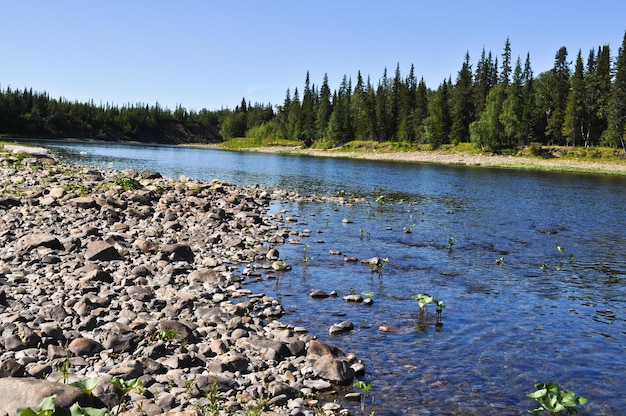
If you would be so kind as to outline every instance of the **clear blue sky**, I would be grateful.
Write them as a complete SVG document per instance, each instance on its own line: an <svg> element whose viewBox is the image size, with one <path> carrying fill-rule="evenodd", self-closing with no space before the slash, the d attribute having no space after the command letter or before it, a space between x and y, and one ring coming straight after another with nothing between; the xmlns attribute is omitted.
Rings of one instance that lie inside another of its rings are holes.
<svg viewBox="0 0 626 416"><path fill-rule="evenodd" d="M403 78L414 63L417 78L424 77L428 87L435 88L448 76L455 80L467 51L474 69L483 47L500 58L507 36L511 44L513 61L529 53L535 75L552 68L556 51L562 46L567 47L571 61L581 48L585 62L590 50L609 43L612 57L616 57L626 30L626 0L528 0L524 1L492 0L387 0L383 1L321 0L311 1L289 0L240 1L82 0L0 0L0 86L47 91L53 97L118 104L143 102L173 108L179 103L190 110L233 108L245 97L250 102L282 104L287 89L302 91L307 70L313 84L319 86L327 72L331 89L337 89L344 74L356 80L357 70L377 84L385 67L392 76L399 62Z"/></svg>

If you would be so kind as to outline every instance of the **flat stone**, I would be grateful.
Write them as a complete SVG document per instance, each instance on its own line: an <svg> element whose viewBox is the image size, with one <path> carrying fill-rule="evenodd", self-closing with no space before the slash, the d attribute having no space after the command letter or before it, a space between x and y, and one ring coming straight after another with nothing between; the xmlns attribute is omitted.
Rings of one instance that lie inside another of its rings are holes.
<svg viewBox="0 0 626 416"><path fill-rule="evenodd" d="M124 258L120 254L115 247L103 240L96 240L90 243L86 251L85 256L86 260L93 261L107 261L120 260Z"/></svg>
<svg viewBox="0 0 626 416"><path fill-rule="evenodd" d="M59 240L56 236L48 233L33 233L20 238L16 244L16 248L20 251L30 251L36 248L40 247L44 247L57 250L63 250L64 248L63 244Z"/></svg>

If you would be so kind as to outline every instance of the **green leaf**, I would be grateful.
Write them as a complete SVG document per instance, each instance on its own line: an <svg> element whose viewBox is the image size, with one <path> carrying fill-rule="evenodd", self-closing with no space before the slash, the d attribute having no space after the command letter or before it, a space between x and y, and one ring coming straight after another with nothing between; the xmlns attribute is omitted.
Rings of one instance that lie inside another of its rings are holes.
<svg viewBox="0 0 626 416"><path fill-rule="evenodd" d="M91 379L70 383L70 386L76 387L86 394L91 395L94 389L98 386L99 382L98 378L93 378Z"/></svg>
<svg viewBox="0 0 626 416"><path fill-rule="evenodd" d="M547 389L543 388L531 393L527 394L528 397L533 399L537 399L542 397L546 395L547 391Z"/></svg>
<svg viewBox="0 0 626 416"><path fill-rule="evenodd" d="M70 412L71 416L106 416L111 415L108 409L104 408L100 409L94 408L89 407L83 408L76 403L70 407Z"/></svg>
<svg viewBox="0 0 626 416"><path fill-rule="evenodd" d="M37 416L39 415L39 411L35 409L28 407L26 408L17 408L17 416Z"/></svg>
<svg viewBox="0 0 626 416"><path fill-rule="evenodd" d="M57 395L52 395L47 397L42 400L37 408L30 408L32 407L24 408L17 408L17 416L51 416L54 414L55 410L54 400L57 398Z"/></svg>

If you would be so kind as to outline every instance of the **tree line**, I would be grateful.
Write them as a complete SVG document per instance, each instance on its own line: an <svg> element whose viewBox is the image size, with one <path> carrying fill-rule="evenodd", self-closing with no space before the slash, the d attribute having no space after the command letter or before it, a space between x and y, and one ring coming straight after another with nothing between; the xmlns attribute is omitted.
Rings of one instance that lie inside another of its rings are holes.
<svg viewBox="0 0 626 416"><path fill-rule="evenodd" d="M107 104L96 105L93 101L86 103L68 100L62 97L56 99L51 97L45 92L35 92L31 89L18 90L8 87L0 89L0 134L35 137L88 138L104 140L134 140L146 142L178 143L185 142L213 142L221 140L219 133L220 121L229 110L190 112L178 105L173 111L158 104L150 105L141 103L118 106Z"/></svg>
<svg viewBox="0 0 626 416"><path fill-rule="evenodd" d="M225 116L221 128L224 138L240 137L299 140L306 145L336 147L353 140L365 140L403 142L415 144L428 144L434 148L447 144L471 142L485 150L495 151L529 145L533 142L549 145L626 147L625 138L626 112L626 33L623 44L614 60L608 45L592 49L584 59L580 49L574 62L568 60L568 50L563 46L556 52L553 67L537 76L533 73L528 53L523 61L519 56L514 62L508 37L500 56L483 50L474 69L467 53L455 80L445 78L437 89L428 89L422 78L418 81L413 64L406 78L401 75L399 63L392 76L385 69L380 80L375 84L358 72L355 81L344 75L338 89L331 91L326 74L320 87L311 84L308 72L301 94L298 88L288 90L283 103L277 107L275 116L260 124L257 117L250 123L246 101Z"/></svg>
<svg viewBox="0 0 626 416"><path fill-rule="evenodd" d="M494 151L525 146L533 142L550 145L626 147L626 33L622 45L614 58L608 45L592 49L584 59L580 49L575 60L570 62L565 46L556 51L553 68L534 76L529 54L513 62L510 42L507 37L502 53L497 55L483 50L474 68L467 53L454 81L449 76L435 89L428 88L422 78L418 80L413 64L407 76L403 77L398 63L392 75L386 69L375 84L358 71L355 82L345 74L337 89L331 90L327 74L319 87L311 83L308 71L302 91L288 89L283 104L274 107L270 104L250 104L244 99L233 109L189 111L179 104L173 111L158 104L150 105L144 103L121 105L82 103L61 98L52 98L46 93L0 87L0 134L45 137L83 137L104 140L130 140L173 143L190 142L214 142L235 137L274 141L295 140L307 146L335 147L354 140L427 144L434 148L447 144L470 142L484 150Z"/></svg>

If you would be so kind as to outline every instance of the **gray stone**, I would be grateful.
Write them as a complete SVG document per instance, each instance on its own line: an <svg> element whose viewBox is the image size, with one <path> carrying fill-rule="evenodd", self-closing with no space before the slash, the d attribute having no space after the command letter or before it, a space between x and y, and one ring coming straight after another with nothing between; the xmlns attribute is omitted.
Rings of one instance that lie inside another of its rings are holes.
<svg viewBox="0 0 626 416"><path fill-rule="evenodd" d="M190 245L182 243L177 243L175 244L168 244L161 247L161 252L168 257L173 256L172 260L176 260L178 259L183 260L189 263L192 263L194 259L194 254L192 250Z"/></svg>
<svg viewBox="0 0 626 416"><path fill-rule="evenodd" d="M330 326L329 331L330 334L335 334L347 332L351 331L355 328L354 327L353 323L349 321L342 321L344 322L334 324Z"/></svg>
<svg viewBox="0 0 626 416"><path fill-rule="evenodd" d="M121 378L126 380L140 377L143 373L143 368L140 361L134 359L130 359L114 366L111 370L107 373L112 376Z"/></svg>
<svg viewBox="0 0 626 416"><path fill-rule="evenodd" d="M88 245L85 255L86 260L91 261L108 261L119 260L123 259L123 258L114 246L103 240L95 240Z"/></svg>
<svg viewBox="0 0 626 416"><path fill-rule="evenodd" d="M41 400L52 395L57 396L54 402L56 408L68 407L74 403L78 403L82 406L94 406L89 397L79 389L60 383L43 380L19 378L0 378L0 391L2 391L2 395L0 395L0 409L8 410L10 415L14 415L17 407L34 407L38 406ZM102 404L98 400L96 404Z"/></svg>
<svg viewBox="0 0 626 416"><path fill-rule="evenodd" d="M46 233L33 233L20 238L17 243L16 247L18 251L30 251L36 248L40 247L44 247L56 250L63 250L64 248L63 244L59 240L56 236Z"/></svg>
<svg viewBox="0 0 626 416"><path fill-rule="evenodd" d="M97 204L94 198L89 196L85 196L87 197L79 197L73 198L69 201L70 205L76 208L83 209L88 209L97 207Z"/></svg>
<svg viewBox="0 0 626 416"><path fill-rule="evenodd" d="M329 297L329 295L327 292L320 290L314 290L310 293L310 297L320 299Z"/></svg>

